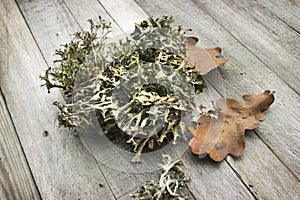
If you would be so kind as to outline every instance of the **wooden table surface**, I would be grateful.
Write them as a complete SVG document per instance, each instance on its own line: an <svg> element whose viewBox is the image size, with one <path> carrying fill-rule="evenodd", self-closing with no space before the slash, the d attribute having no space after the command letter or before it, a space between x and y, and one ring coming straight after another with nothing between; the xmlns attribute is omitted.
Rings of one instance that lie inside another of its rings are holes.
<svg viewBox="0 0 300 200"><path fill-rule="evenodd" d="M262 93L265 89L276 90L276 100L266 115L266 119L256 130L247 132L245 154L240 158L233 158L229 156L222 163L216 163L208 158L200 159L187 150L182 156L188 176L192 177L188 185L194 199L300 199L300 139L299 135L300 123L300 96L300 0L135 0L84 0L0 0L0 199L31 199L129 199L130 193L136 190L144 181L157 176L157 171L146 173L127 173L111 168L95 159L84 146L79 138L66 129L57 127L55 120L58 112L52 105L53 100L63 100L59 91L54 91L48 94L45 88L40 88L41 82L39 77L49 66L53 66L54 51L61 44L68 42L75 31L88 28L87 18L97 19L98 15L112 22L114 30L113 34L123 34L133 29L133 24L150 16L173 15L177 24L182 24L184 28L193 28L192 34L199 37L203 47L221 46L224 50L223 55L231 60L223 66L204 77L213 85L213 90L217 95L240 99L244 93ZM215 84L221 75L224 84ZM50 133L46 138L43 134L45 129ZM123 160L120 166L131 165Z"/></svg>

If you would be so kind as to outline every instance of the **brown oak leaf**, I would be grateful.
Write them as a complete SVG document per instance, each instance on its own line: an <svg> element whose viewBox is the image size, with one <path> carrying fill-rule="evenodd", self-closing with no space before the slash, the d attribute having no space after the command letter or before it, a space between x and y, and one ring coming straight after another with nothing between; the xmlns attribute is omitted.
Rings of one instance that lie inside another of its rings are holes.
<svg viewBox="0 0 300 200"><path fill-rule="evenodd" d="M195 46L199 39L195 37L187 37L186 40L186 55L185 59L188 61L188 65L185 66L189 68L194 68L194 70L199 71L201 76L206 74L213 69L218 67L220 65L228 61L228 59L226 58L220 58L221 51L222 51L220 47L212 48L200 48Z"/></svg>
<svg viewBox="0 0 300 200"><path fill-rule="evenodd" d="M214 161L222 161L229 153L233 156L238 157L243 154L245 146L245 141L244 136L245 130L251 130L257 128L259 125L259 121L264 121L264 111L266 111L275 100L274 93L267 90L261 94L247 94L243 96L244 102L239 101L227 98L219 99L216 103L218 115L218 119L210 116L201 116L198 120L198 124L196 130L193 126L188 129L193 133L194 137L190 140L189 145L193 153L198 154L208 154Z"/></svg>

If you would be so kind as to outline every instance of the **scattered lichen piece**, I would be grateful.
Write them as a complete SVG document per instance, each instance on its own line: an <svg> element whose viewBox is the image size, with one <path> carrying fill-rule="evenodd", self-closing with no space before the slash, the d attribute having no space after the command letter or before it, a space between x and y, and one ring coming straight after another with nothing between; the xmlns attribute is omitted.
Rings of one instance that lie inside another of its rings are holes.
<svg viewBox="0 0 300 200"><path fill-rule="evenodd" d="M186 200L190 199L186 183L190 180L186 176L184 170L184 166L182 160L178 159L174 161L169 155L163 155L164 164L160 165L161 167L161 172L159 180L150 180L145 182L141 187L141 188L131 195L131 197L137 199L142 200L140 199L146 200L150 199L155 200L182 200L186 199Z"/></svg>

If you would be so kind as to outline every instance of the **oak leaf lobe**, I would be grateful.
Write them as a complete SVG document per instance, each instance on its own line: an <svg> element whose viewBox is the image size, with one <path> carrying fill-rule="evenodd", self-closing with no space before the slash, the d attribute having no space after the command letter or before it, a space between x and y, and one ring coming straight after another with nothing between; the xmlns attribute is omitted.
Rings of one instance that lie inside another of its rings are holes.
<svg viewBox="0 0 300 200"><path fill-rule="evenodd" d="M216 103L218 110L218 119L210 116L201 116L198 120L198 124L196 130L193 126L188 129L193 133L194 137L190 140L189 144L193 153L198 154L208 154L214 161L221 161L229 154L235 157L239 157L243 154L245 146L245 141L244 136L245 130L253 130L259 126L259 121L264 121L264 113L275 100L274 93L267 90L263 93L259 94L247 94L243 96L244 102L238 101L234 99L227 98L219 99Z"/></svg>
<svg viewBox="0 0 300 200"><path fill-rule="evenodd" d="M204 75L208 73L210 71L222 64L228 61L228 59L226 58L221 58L220 55L222 51L223 50L219 47L213 48L200 48L196 46L195 46L199 40L197 37L186 37L186 56L185 58L188 62L189 63L185 66L189 68L194 68L194 70L199 72L201 74L199 75Z"/></svg>

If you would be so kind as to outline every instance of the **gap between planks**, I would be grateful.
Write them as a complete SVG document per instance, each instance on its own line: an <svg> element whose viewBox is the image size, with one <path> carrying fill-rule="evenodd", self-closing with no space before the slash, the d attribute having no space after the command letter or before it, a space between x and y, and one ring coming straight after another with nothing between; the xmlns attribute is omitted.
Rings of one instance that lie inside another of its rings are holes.
<svg viewBox="0 0 300 200"><path fill-rule="evenodd" d="M296 31L298 33L300 33L300 20L299 16L300 12L300 1L298 0L275 0L277 1L269 0L255 0L256 2L260 4L264 7L269 11L273 13L276 17L285 23L290 27Z"/></svg>
<svg viewBox="0 0 300 200"><path fill-rule="evenodd" d="M11 1L6 1L4 11L9 13L5 24L8 28L8 45L4 46L9 50L10 54L3 56L1 51L1 58L8 56L8 65L2 65L0 69L1 71L1 87L7 99L7 104L10 110L15 126L34 177L42 197L48 199L77 198L87 193L90 198L95 198L101 194L103 198L112 199L108 191L104 188L99 188L99 182L103 181L101 174L98 174L97 170L93 170L93 166L97 167L90 158L90 156L85 149L81 147L75 138L64 137L70 133L67 131L56 131L51 122L57 114L52 108L51 103L55 97L55 93L50 95L40 88L40 83L39 76L44 69L45 63L35 42L15 2ZM47 139L43 138L42 133L45 129L49 131L49 135ZM67 152L73 149L76 154L71 155ZM0 31L2 39L4 37ZM69 171L65 171L67 167ZM70 168L73 170L71 174ZM75 157L80 157L80 160Z"/></svg>
<svg viewBox="0 0 300 200"><path fill-rule="evenodd" d="M29 200L34 199L40 199L40 195L28 164L12 120L8 110L4 96L0 86L0 152L0 192L0 199L25 199Z"/></svg>
<svg viewBox="0 0 300 200"><path fill-rule="evenodd" d="M278 43L271 31L265 31L261 25L261 24L255 22L249 18L246 18L248 13L251 13L251 5L248 5L249 3L244 4L242 8L246 7L250 11L246 12L241 9L235 9L234 5L242 4L240 1L232 1L230 5L227 4L221 0L217 0L213 2L209 0L203 3L199 0L192 0L194 4L204 11L217 23L250 52L261 62L277 75L284 82L299 95L299 91L298 84L300 80L297 75L300 71L298 68L291 68L291 66L298 66L300 62L295 58L299 56L290 53L287 48ZM300 38L298 34L298 41L296 37L293 42L296 47L300 45L299 40ZM295 54L299 53L297 50ZM280 41L283 38L279 38ZM299 45L296 45L297 42Z"/></svg>

